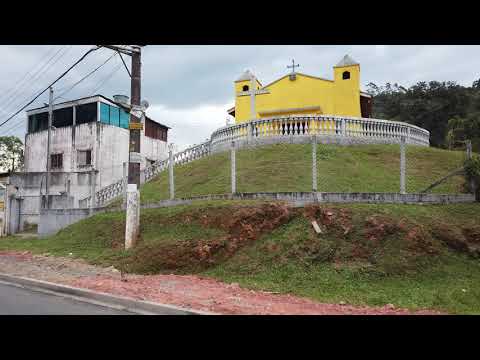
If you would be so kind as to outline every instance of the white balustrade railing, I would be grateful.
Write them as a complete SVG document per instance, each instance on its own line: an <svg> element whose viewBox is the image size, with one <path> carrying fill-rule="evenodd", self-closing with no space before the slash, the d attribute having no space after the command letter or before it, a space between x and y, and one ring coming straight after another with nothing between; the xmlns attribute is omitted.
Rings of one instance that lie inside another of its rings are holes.
<svg viewBox="0 0 480 360"><path fill-rule="evenodd" d="M288 116L274 117L256 120L219 129L212 134L211 141L212 150L218 145L228 142L242 140L246 141L271 137L300 137L318 135L321 142L322 136L329 137L333 136L352 140L352 143L398 143L404 135L408 144L429 146L429 132L417 126L401 122L367 118L344 117L321 115L307 115L305 116Z"/></svg>
<svg viewBox="0 0 480 360"><path fill-rule="evenodd" d="M175 165L181 165L204 157L210 154L210 141L201 144L192 146L173 155L173 160ZM95 193L96 197L95 206L101 206L124 193L126 185L124 179L121 179L109 185L104 187ZM142 183L147 182L160 173L168 168L169 162L169 158L157 161L144 169L141 177ZM79 200L79 207L87 207L90 202L90 195Z"/></svg>

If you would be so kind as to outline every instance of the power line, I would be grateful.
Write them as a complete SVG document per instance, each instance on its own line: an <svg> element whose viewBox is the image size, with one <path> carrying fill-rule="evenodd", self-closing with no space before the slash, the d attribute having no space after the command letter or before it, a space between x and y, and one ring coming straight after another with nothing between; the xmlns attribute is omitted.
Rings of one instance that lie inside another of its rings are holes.
<svg viewBox="0 0 480 360"><path fill-rule="evenodd" d="M5 109L8 109L12 104L17 103L16 99L18 94L27 86L31 83L36 81L52 67L68 52L68 48L63 48L59 49L55 55L51 58L39 69L26 81L4 101L3 101L1 106ZM63 54L61 54L53 63L49 63L63 50Z"/></svg>
<svg viewBox="0 0 480 360"><path fill-rule="evenodd" d="M39 69L35 75L28 81L33 82L34 82L38 80L42 77L42 74L39 74L39 70L40 71L44 68L45 68L43 74L44 74L54 65L66 54L71 46L70 45L68 46L63 48L58 51L57 52L47 63L43 65L41 69ZM51 64L46 69L45 66L62 50L64 50L63 54L62 54ZM13 126L6 131L13 130L19 128L19 126L23 125L21 118L17 123L17 126ZM20 102L14 102L17 103L17 104ZM27 97L23 98L26 99Z"/></svg>
<svg viewBox="0 0 480 360"><path fill-rule="evenodd" d="M108 62L114 57L118 54L116 53L115 53L111 56L105 61L100 65L85 76L75 83L68 89L63 92L55 98L55 100L64 95L70 91L75 87L98 70Z"/></svg>
<svg viewBox="0 0 480 360"><path fill-rule="evenodd" d="M4 98L4 96L10 93L16 89L33 70L35 68L40 64L42 63L44 59L48 57L55 49L56 48L51 48L41 59L41 60L34 65L31 69L26 72L20 80L16 81L14 86L9 89L4 91L2 95L1 94L0 99ZM61 49L61 48L56 52L58 53ZM56 56L56 55L57 54L53 55Z"/></svg>
<svg viewBox="0 0 480 360"><path fill-rule="evenodd" d="M109 75L107 75L100 83L96 83L99 84L91 93L91 95L94 95L97 91L103 87L108 80L122 67L122 64L118 64Z"/></svg>
<svg viewBox="0 0 480 360"><path fill-rule="evenodd" d="M38 94L30 101L11 116L0 124L0 128L2 126L9 121L18 114L31 104L47 90L61 79L72 69L91 53L97 50L101 47L97 47L89 50L78 60L61 75L53 82Z"/></svg>
<svg viewBox="0 0 480 360"><path fill-rule="evenodd" d="M131 77L132 77L130 72L123 58L122 54L118 51L117 51L120 56L121 59L123 64L124 65L127 72L131 79Z"/></svg>
<svg viewBox="0 0 480 360"><path fill-rule="evenodd" d="M35 77L30 79L30 82L34 83L37 81L54 65L67 53L69 49L65 48L63 53L52 63L46 68L43 67L44 69L43 73L36 74L36 76ZM10 102L7 107L8 108L19 106L19 105L22 101L26 101L27 98L33 95L29 95L25 97L24 96L23 100L17 101L10 101ZM23 120L19 120L20 124ZM59 53L57 52L56 56Z"/></svg>
<svg viewBox="0 0 480 360"><path fill-rule="evenodd" d="M76 83L74 84L68 89L56 97L55 100L62 97L66 93L70 91L73 87L77 85L84 80L103 66L115 56L118 54L114 53L113 55L109 57L106 61L92 71L81 79ZM5 131L6 134L9 135L19 128L24 125L24 121L20 120L12 126L6 130ZM119 69L114 69L115 71L106 76L108 78ZM100 82L102 82L101 87L105 82L105 78ZM66 100L68 99L63 98Z"/></svg>

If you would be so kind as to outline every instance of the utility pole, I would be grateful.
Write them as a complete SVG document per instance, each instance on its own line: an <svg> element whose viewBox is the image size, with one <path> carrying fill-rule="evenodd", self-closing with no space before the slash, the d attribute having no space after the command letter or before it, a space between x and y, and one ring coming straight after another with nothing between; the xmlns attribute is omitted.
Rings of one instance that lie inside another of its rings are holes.
<svg viewBox="0 0 480 360"><path fill-rule="evenodd" d="M130 110L129 133L129 152L128 175L128 183L126 189L126 217L125 240L125 250L134 247L138 239L140 231L140 192L139 194L140 182L141 149L140 145L141 131L143 128L143 120L145 116L145 110L148 105L146 102L141 103L141 46L137 45L102 45L118 52L131 78L131 99ZM131 57L131 71L129 71L122 57L122 53Z"/></svg>
<svg viewBox="0 0 480 360"><path fill-rule="evenodd" d="M144 45L102 45L102 46L113 50L119 53L120 57L123 54L127 55L131 57L131 69L129 73L131 80L131 105L129 129L130 133L129 140L129 154L128 177L128 184L136 184L138 190L140 186L140 175L141 153L140 145L141 131L143 128L142 120L144 116L145 106L141 106L141 49Z"/></svg>
<svg viewBox="0 0 480 360"><path fill-rule="evenodd" d="M49 89L49 100L48 125L47 148L47 159L46 190L46 208L49 209L50 207L49 192L50 194L50 183L51 161L51 156L50 152L51 142L51 131L53 119L53 89L51 86Z"/></svg>
<svg viewBox="0 0 480 360"><path fill-rule="evenodd" d="M132 108L130 120L129 155L129 160L128 183L131 184L136 184L138 190L140 187L140 140L143 109L140 105L141 99L141 51L139 47L139 52L133 52L131 56L131 104Z"/></svg>

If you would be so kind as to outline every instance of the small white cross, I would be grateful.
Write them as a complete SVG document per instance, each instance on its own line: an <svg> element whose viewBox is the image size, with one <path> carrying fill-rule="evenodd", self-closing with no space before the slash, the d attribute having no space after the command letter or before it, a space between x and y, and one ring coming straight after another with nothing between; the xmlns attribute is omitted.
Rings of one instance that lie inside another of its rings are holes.
<svg viewBox="0 0 480 360"><path fill-rule="evenodd" d="M295 68L300 66L298 63L297 66L292 58L292 65L288 65L287 68L292 68L292 74L296 73L295 72Z"/></svg>

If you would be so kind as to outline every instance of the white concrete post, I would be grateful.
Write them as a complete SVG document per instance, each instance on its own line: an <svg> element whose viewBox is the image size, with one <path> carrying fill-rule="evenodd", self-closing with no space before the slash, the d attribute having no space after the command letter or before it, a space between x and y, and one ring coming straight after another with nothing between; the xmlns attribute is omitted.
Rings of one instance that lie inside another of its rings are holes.
<svg viewBox="0 0 480 360"><path fill-rule="evenodd" d="M252 124L249 122L247 125L247 143L250 144L252 139Z"/></svg>
<svg viewBox="0 0 480 360"><path fill-rule="evenodd" d="M122 207L125 208L126 208L127 199L127 195L128 177L128 164L127 162L123 162L123 200Z"/></svg>
<svg viewBox="0 0 480 360"><path fill-rule="evenodd" d="M235 143L236 142L232 141L231 146L231 191L232 195L236 193L236 158L235 147Z"/></svg>
<svg viewBox="0 0 480 360"><path fill-rule="evenodd" d="M472 144L470 140L467 140L466 143L466 156L467 160L473 159L472 158ZM470 182L470 189L473 194L477 193L476 192L476 185L474 179L471 179Z"/></svg>
<svg viewBox="0 0 480 360"><path fill-rule="evenodd" d="M342 136L346 136L346 124L345 119L342 119L341 122L341 132Z"/></svg>
<svg viewBox="0 0 480 360"><path fill-rule="evenodd" d="M175 196L174 183L174 168L173 149L173 144L170 144L169 151L169 185L170 195L170 199L173 200Z"/></svg>
<svg viewBox="0 0 480 360"><path fill-rule="evenodd" d="M91 170L90 183L90 213L92 213L92 209L96 206L96 174L94 169Z"/></svg>
<svg viewBox="0 0 480 360"><path fill-rule="evenodd" d="M128 184L127 189L126 219L125 240L125 249L127 250L135 246L137 241L139 237L140 227L140 193L137 188L136 184Z"/></svg>
<svg viewBox="0 0 480 360"><path fill-rule="evenodd" d="M406 159L405 136L402 136L400 146L400 193L405 195L406 191L406 184L405 180L406 176Z"/></svg>
<svg viewBox="0 0 480 360"><path fill-rule="evenodd" d="M466 143L466 154L467 160L470 160L472 157L472 144L470 140L467 140Z"/></svg>
<svg viewBox="0 0 480 360"><path fill-rule="evenodd" d="M317 144L316 135L312 136L312 189L313 193L318 191L317 172Z"/></svg>

